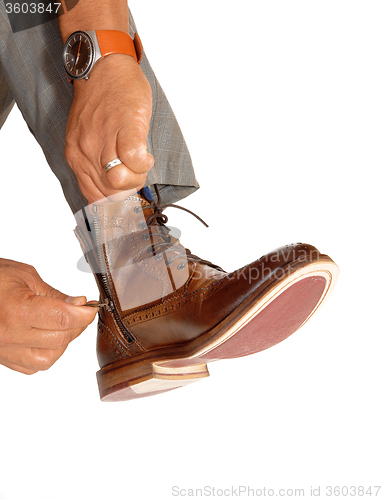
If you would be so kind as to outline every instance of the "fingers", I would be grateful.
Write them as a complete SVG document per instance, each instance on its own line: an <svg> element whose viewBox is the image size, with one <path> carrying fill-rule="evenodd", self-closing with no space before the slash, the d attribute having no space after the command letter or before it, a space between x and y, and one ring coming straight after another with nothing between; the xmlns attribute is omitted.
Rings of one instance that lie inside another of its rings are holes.
<svg viewBox="0 0 382 500"><path fill-rule="evenodd" d="M21 330L20 332L13 331L8 344L6 343L6 335L2 335L2 344L0 347L0 363L13 370L26 374L32 374L42 370L47 370L63 355L69 344L84 331L88 323L92 321L97 313L97 308L92 308L84 306L75 306L66 304L70 318L70 322L85 322L85 326L80 327L63 331L54 331L40 330L33 328ZM47 304L52 300L63 302L56 299L46 299ZM75 316L78 310L85 314ZM47 311L45 303L42 310ZM42 320L38 314L37 319Z"/></svg>
<svg viewBox="0 0 382 500"><path fill-rule="evenodd" d="M31 328L31 329L22 331L22 335L13 335L12 340L4 341L1 343L1 347L5 347L12 345L19 347L26 348L55 349L59 349L66 348L68 344L77 338L87 327L75 329L65 331L50 331Z"/></svg>
<svg viewBox="0 0 382 500"><path fill-rule="evenodd" d="M116 190L120 191L124 191L134 189L138 190L138 186L143 185L146 180L146 174L138 174L132 173L125 165L121 164L112 169L107 173L108 181L113 189L112 195L113 193L114 195Z"/></svg>
<svg viewBox="0 0 382 500"><path fill-rule="evenodd" d="M63 349L51 349L25 348L16 348L12 346L5 346L0 348L0 363L7 367L25 374L32 374L38 371L43 371L47 370L64 354L66 347Z"/></svg>
<svg viewBox="0 0 382 500"><path fill-rule="evenodd" d="M83 330L94 320L97 313L97 308L72 305L60 299L36 295L32 295L20 303L18 314L19 322L20 326L26 329L33 329L51 331L51 332L58 331Z"/></svg>
<svg viewBox="0 0 382 500"><path fill-rule="evenodd" d="M0 258L0 295L2 299L2 306L0 310L0 363L12 369L26 374L30 374L40 370L45 370L54 364L65 351L69 343L79 336L95 318L99 308L86 307L86 296L70 297L51 287L42 280L35 269L31 266Z"/></svg>
<svg viewBox="0 0 382 500"><path fill-rule="evenodd" d="M86 172L81 174L76 174L80 190L88 201L89 204L93 203L104 198L108 196L106 189L101 187L101 182L98 182L98 185L102 188L102 192L97 186L91 177ZM97 176L96 181L97 183Z"/></svg>
<svg viewBox="0 0 382 500"><path fill-rule="evenodd" d="M119 157L128 168L133 172L137 174L147 173L154 166L154 159L152 155L147 152L147 140L148 130L145 130L143 126L139 133L136 128L135 130L131 130L131 125L123 127L118 133L117 138L117 152Z"/></svg>
<svg viewBox="0 0 382 500"><path fill-rule="evenodd" d="M32 374L42 370L47 370L63 355L69 344L85 330L86 326L65 331L53 331L39 330L32 328L29 330L24 330L18 334L13 332L12 339L12 343L0 346L0 363L13 370L26 374ZM92 308L84 306L70 306L70 308L77 309L82 308L85 310L93 309L92 318L97 312L97 308Z"/></svg>
<svg viewBox="0 0 382 500"><path fill-rule="evenodd" d="M39 371L37 370L33 370L29 369L17 364L7 361L4 358L3 360L0 354L0 364L10 369L27 375L31 375L36 373Z"/></svg>
<svg viewBox="0 0 382 500"><path fill-rule="evenodd" d="M145 184L147 172L154 164L154 158L147 151L140 156L137 155L134 167L137 171L137 173L124 163L118 165L112 168L106 173L103 167L110 161L118 157L126 162L123 155L114 151L113 153L103 153L100 161L99 159L96 167L96 160L90 161L84 155L79 162L78 159L70 164L76 175L80 189L90 204L117 193L123 191L134 189L138 191ZM80 168L76 167L80 164Z"/></svg>
<svg viewBox="0 0 382 500"><path fill-rule="evenodd" d="M99 185L100 190L114 195L114 192L109 193L110 189L115 190L127 190L137 188L145 183L147 172L154 166L154 159L152 155L148 153L146 142L147 132L143 129L141 134L134 133L129 126L121 129L117 136L117 143L113 137L105 137L105 146L101 154L100 163L99 182L103 182L103 186ZM104 165L116 158L119 158L123 163L111 168L106 174L104 171Z"/></svg>

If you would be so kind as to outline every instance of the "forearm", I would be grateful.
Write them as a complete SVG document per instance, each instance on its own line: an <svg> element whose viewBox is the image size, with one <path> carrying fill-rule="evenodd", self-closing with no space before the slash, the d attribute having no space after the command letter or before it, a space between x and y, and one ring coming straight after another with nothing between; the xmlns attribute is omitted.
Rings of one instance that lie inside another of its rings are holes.
<svg viewBox="0 0 382 500"><path fill-rule="evenodd" d="M65 155L70 166L76 175L80 189L88 202L92 203L114 194L133 189L137 191L144 186L147 173L154 165L154 158L147 152L147 137L149 132L152 109L152 94L151 87L142 69L133 57L116 52L106 57L100 57L89 71L89 79L77 78L73 81L74 95L66 126ZM129 14L127 0L81 0L73 9L59 17L61 34L64 41L74 32L79 30L90 31L114 30L129 33ZM117 157L123 162L115 166L106 174L103 166Z"/></svg>
<svg viewBox="0 0 382 500"><path fill-rule="evenodd" d="M129 17L127 0L79 0L78 4L68 12L59 17L59 23L61 33L64 43L71 33L78 30L117 30L129 33Z"/></svg>

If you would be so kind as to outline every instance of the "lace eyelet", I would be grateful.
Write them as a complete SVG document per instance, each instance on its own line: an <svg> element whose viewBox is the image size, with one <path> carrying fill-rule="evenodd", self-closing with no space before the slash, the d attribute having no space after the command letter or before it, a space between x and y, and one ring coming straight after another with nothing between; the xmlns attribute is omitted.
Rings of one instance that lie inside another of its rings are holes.
<svg viewBox="0 0 382 500"><path fill-rule="evenodd" d="M182 270L186 267L187 263L182 263L178 265L177 268L178 270Z"/></svg>
<svg viewBox="0 0 382 500"><path fill-rule="evenodd" d="M136 206L135 208L134 206L134 211L136 214L140 214L142 211L142 207L138 206Z"/></svg>
<svg viewBox="0 0 382 500"><path fill-rule="evenodd" d="M155 260L160 260L162 258L162 254L156 254L154 257Z"/></svg>
<svg viewBox="0 0 382 500"><path fill-rule="evenodd" d="M147 224L143 221L141 221L138 223L138 227L141 229L145 229L147 228Z"/></svg>
<svg viewBox="0 0 382 500"><path fill-rule="evenodd" d="M150 235L149 233L145 233L142 235L142 239L145 240L146 240L150 239Z"/></svg>

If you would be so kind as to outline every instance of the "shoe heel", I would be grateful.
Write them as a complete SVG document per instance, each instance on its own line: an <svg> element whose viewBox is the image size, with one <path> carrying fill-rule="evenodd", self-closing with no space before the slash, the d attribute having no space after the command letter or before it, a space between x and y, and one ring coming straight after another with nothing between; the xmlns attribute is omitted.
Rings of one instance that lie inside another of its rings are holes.
<svg viewBox="0 0 382 500"><path fill-rule="evenodd" d="M192 365L188 364L187 360L180 360L177 362L156 362L137 365L121 365L114 367L111 365L104 368L97 372L97 379L101 401L105 402L120 401L124 401L153 395L172 390L176 388L185 386L209 376L207 364L203 363Z"/></svg>

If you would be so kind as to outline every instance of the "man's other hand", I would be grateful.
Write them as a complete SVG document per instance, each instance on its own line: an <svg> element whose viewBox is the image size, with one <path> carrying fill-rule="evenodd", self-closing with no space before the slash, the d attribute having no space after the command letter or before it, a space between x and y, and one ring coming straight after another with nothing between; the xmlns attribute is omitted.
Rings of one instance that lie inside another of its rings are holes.
<svg viewBox="0 0 382 500"><path fill-rule="evenodd" d="M154 158L147 151L146 143L150 125L152 105L151 87L139 65L132 57L121 54L113 54L99 60L91 71L89 80L74 81L74 98L67 123L65 152L68 163L76 175L82 193L90 203L119 192L131 189L140 189L144 185L147 173L154 164ZM102 167L119 156L123 163L112 168L107 174Z"/></svg>
<svg viewBox="0 0 382 500"><path fill-rule="evenodd" d="M86 302L86 297L70 297L52 288L43 281L32 266L5 259L0 259L0 364L24 374L31 374L50 368L62 355L70 342L80 335L95 318L97 312L97 308L83 306Z"/></svg>

